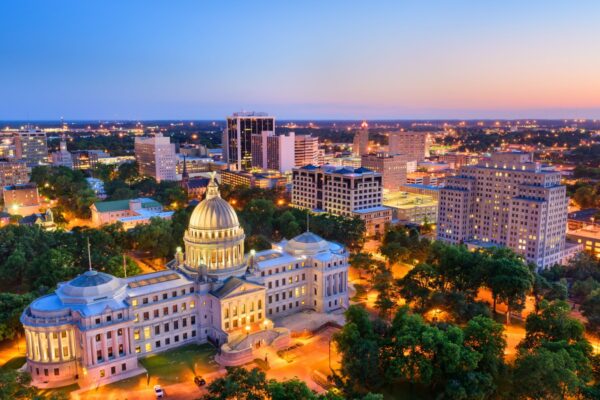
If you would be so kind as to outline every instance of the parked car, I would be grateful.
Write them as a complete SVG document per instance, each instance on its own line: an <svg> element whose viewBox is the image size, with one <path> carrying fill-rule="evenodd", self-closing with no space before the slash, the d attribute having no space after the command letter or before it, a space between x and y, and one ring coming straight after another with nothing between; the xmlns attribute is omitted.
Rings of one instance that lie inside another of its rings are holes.
<svg viewBox="0 0 600 400"><path fill-rule="evenodd" d="M198 386L200 387L206 385L206 380L201 376L195 376L194 379L194 383Z"/></svg>
<svg viewBox="0 0 600 400"><path fill-rule="evenodd" d="M161 386L160 385L156 385L154 387L154 391L157 399L158 398L163 398L165 397L165 393Z"/></svg>

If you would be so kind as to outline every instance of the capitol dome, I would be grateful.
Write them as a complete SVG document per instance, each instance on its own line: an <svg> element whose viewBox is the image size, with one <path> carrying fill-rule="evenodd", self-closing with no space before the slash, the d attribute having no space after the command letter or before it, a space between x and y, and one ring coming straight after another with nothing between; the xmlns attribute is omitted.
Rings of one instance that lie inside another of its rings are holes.
<svg viewBox="0 0 600 400"><path fill-rule="evenodd" d="M232 206L221 197L213 174L206 193L206 198L196 206L190 218L189 226L184 235L185 251L185 268L189 270L198 272L205 267L208 275L218 279L224 279L233 275L242 275L246 268L246 261L244 253L244 244L245 234L241 227L236 213Z"/></svg>
<svg viewBox="0 0 600 400"><path fill-rule="evenodd" d="M194 229L207 230L235 228L239 227L239 221L236 213L232 206L226 201L220 197L217 185L213 178L208 186L205 200L198 204L192 213L189 224L189 228Z"/></svg>

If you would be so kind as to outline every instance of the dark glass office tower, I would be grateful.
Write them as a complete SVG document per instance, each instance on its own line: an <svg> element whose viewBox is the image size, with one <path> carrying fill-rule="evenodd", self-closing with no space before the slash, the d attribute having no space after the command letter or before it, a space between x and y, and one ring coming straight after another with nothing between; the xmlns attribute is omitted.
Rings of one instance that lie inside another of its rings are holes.
<svg viewBox="0 0 600 400"><path fill-rule="evenodd" d="M233 164L232 168L239 170L247 170L251 168L252 162L251 143L253 134L260 134L264 131L269 131L274 132L275 122L275 118L264 113L252 112L238 112L227 118L227 127L224 133L223 142L224 158L229 165Z"/></svg>

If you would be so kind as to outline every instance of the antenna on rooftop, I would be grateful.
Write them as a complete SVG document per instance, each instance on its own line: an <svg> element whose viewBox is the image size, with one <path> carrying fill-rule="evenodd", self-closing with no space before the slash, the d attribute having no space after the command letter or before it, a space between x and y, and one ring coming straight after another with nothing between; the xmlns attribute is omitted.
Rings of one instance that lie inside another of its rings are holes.
<svg viewBox="0 0 600 400"><path fill-rule="evenodd" d="M88 257L89 271L92 271L91 251L91 247L89 237L87 239L87 243Z"/></svg>
<svg viewBox="0 0 600 400"><path fill-rule="evenodd" d="M306 216L306 220L307 232L309 232L310 231L309 226L310 220L309 216L310 216L309 212L307 210Z"/></svg>

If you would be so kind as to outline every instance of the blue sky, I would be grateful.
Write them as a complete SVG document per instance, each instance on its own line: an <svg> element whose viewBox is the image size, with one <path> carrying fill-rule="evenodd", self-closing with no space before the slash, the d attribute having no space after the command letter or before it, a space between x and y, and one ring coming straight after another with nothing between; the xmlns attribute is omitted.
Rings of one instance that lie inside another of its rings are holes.
<svg viewBox="0 0 600 400"><path fill-rule="evenodd" d="M0 3L0 119L183 119L221 119L231 112L244 109L270 112L280 118L550 118L577 117L600 118L600 2L592 0L462 1L443 0L351 1L91 1L18 1Z"/></svg>

